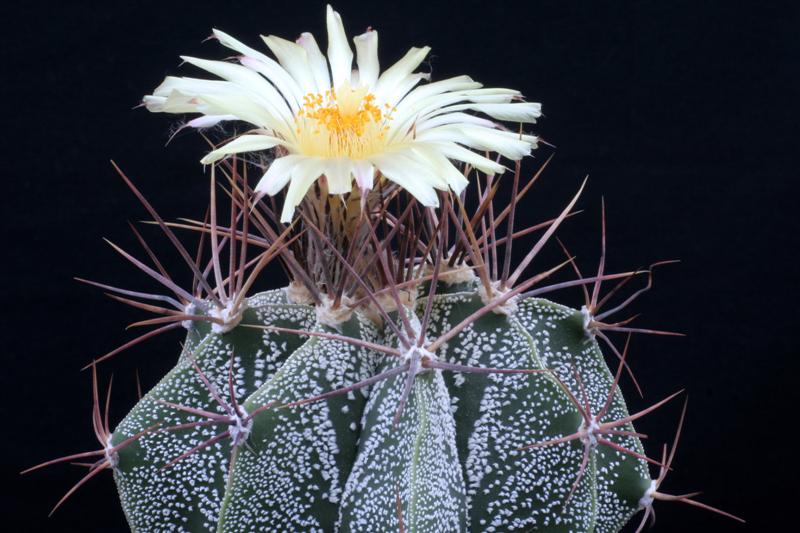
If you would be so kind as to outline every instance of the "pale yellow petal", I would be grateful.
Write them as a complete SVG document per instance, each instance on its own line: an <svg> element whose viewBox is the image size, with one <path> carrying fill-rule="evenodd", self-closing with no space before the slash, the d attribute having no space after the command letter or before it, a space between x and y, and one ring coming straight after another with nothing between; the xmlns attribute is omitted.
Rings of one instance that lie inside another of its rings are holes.
<svg viewBox="0 0 800 533"><path fill-rule="evenodd" d="M450 159L466 163L486 174L502 174L507 168L492 160L453 142L433 142L431 143L425 143L432 145L444 155Z"/></svg>
<svg viewBox="0 0 800 533"><path fill-rule="evenodd" d="M407 52L405 56L381 74L375 86L374 92L379 101L383 102L395 89L400 82L412 73L419 66L430 51L430 47L426 47L419 48L412 48Z"/></svg>
<svg viewBox="0 0 800 533"><path fill-rule="evenodd" d="M526 137L520 138L519 134L468 125L454 125L450 124L422 132L418 136L419 141L446 141L455 142L475 149L496 152L513 160L518 160L529 154L534 145Z"/></svg>
<svg viewBox="0 0 800 533"><path fill-rule="evenodd" d="M292 154L275 159L271 164L256 186L255 191L267 194L271 196L276 194L285 187L291 178L293 169L298 163L306 158L303 156Z"/></svg>
<svg viewBox="0 0 800 533"><path fill-rule="evenodd" d="M232 114L247 122L259 127L278 132L287 139L293 138L293 133L286 123L270 114L268 110L253 102L248 96L230 96L204 95L195 97L199 102L197 109L200 112L213 115Z"/></svg>
<svg viewBox="0 0 800 533"><path fill-rule="evenodd" d="M152 112L164 112L163 106L166 101L166 97L162 96L146 95L143 98L142 102L146 109Z"/></svg>
<svg viewBox="0 0 800 533"><path fill-rule="evenodd" d="M270 35L261 37L276 57L281 65L292 77L297 83L304 93L316 92L316 82L311 68L306 50L301 46L295 43L279 37Z"/></svg>
<svg viewBox="0 0 800 533"><path fill-rule="evenodd" d="M411 108L422 100L442 94L457 91L462 91L480 88L481 84L473 80L468 76L463 75L433 82L416 88L406 95L397 105L397 112L401 114L405 110Z"/></svg>
<svg viewBox="0 0 800 533"><path fill-rule="evenodd" d="M373 189L375 168L374 168L373 164L366 160L357 160L353 162L353 173L356 181L361 191L365 191Z"/></svg>
<svg viewBox="0 0 800 533"><path fill-rule="evenodd" d="M373 30L369 30L366 32L353 38L356 49L356 53L359 76L359 83L370 88L374 87L379 77L378 40L378 32Z"/></svg>
<svg viewBox="0 0 800 533"><path fill-rule="evenodd" d="M279 117L290 124L293 119L293 115L283 98L274 87L260 75L241 65L220 61L214 61L182 56L185 61L227 80L244 90L251 99L266 108L273 116Z"/></svg>
<svg viewBox="0 0 800 533"><path fill-rule="evenodd" d="M330 158L325 161L325 174L327 179L329 194L345 194L350 192L352 188L352 172L353 166L352 161L348 158L340 157L342 158Z"/></svg>
<svg viewBox="0 0 800 533"><path fill-rule="evenodd" d="M516 103L479 103L463 104L449 107L448 111L470 110L480 112L502 121L529 123L535 123L538 118L541 117L541 104L530 102L520 102Z"/></svg>
<svg viewBox="0 0 800 533"><path fill-rule="evenodd" d="M419 175L415 173L413 168L405 164L403 160L388 154L372 156L370 160L386 178L396 183L416 198L422 205L432 207L438 207L439 203L438 197L433 187L428 183L419 179Z"/></svg>
<svg viewBox="0 0 800 533"><path fill-rule="evenodd" d="M324 160L317 158L302 157L292 170L291 181L285 197L280 220L283 223L291 222L295 208L302 200L305 196L308 190L319 177L324 169Z"/></svg>
<svg viewBox="0 0 800 533"><path fill-rule="evenodd" d="M267 55L244 44L224 32L214 29L213 34L223 46L239 52L243 56L238 60L246 67L257 72L269 80L285 98L294 112L299 110L304 94L300 87L284 68Z"/></svg>
<svg viewBox="0 0 800 533"><path fill-rule="evenodd" d="M232 141L213 151L206 155L201 161L202 164L210 164L220 160L229 155L246 152L252 152L270 149L276 146L284 144L282 140L277 138L265 135L241 135Z"/></svg>
<svg viewBox="0 0 800 533"><path fill-rule="evenodd" d="M465 102L480 103L507 103L514 97L514 93L503 90L496 91L492 90L476 89L478 90L462 90L432 94L416 101L412 106L404 103L417 91L412 91L407 98L401 101L393 115L390 127L389 139L394 140L403 135L416 124L420 124L430 118L459 109L455 107Z"/></svg>
<svg viewBox="0 0 800 533"><path fill-rule="evenodd" d="M410 75L399 81L393 91L385 95L385 103L392 107L396 107L396 104L416 86L417 86L420 81L430 79L430 75L426 73L416 73Z"/></svg>
<svg viewBox="0 0 800 533"><path fill-rule="evenodd" d="M348 42L340 15L336 12L328 4L326 12L326 21L328 36L328 48L327 53L332 75L333 87L338 88L346 81L350 81L352 69L353 54Z"/></svg>
<svg viewBox="0 0 800 533"><path fill-rule="evenodd" d="M331 88L330 74L328 68L328 63L325 57L322 53L314 37L311 33L305 32L300 35L297 41L298 45L302 46L307 52L309 64L313 74L317 88L317 92L323 94Z"/></svg>
<svg viewBox="0 0 800 533"><path fill-rule="evenodd" d="M422 143L415 143L412 149L418 157L422 158L422 163L434 170L436 174L442 177L446 180L447 184L454 192L459 193L466 187L469 182L462 172L457 169L447 158L438 151Z"/></svg>
<svg viewBox="0 0 800 533"><path fill-rule="evenodd" d="M471 124L489 128L496 128L497 124L487 119L466 113L458 112L451 112L418 121L415 126L418 133L432 128L448 124Z"/></svg>

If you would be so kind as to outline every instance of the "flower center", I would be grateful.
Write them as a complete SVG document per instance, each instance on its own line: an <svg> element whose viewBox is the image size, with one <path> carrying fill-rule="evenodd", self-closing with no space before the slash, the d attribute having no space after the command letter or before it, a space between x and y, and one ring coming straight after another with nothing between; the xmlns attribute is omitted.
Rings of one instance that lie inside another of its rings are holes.
<svg viewBox="0 0 800 533"><path fill-rule="evenodd" d="M369 93L366 87L351 87L348 82L336 90L328 90L324 94L310 93L305 96L303 108L296 115L296 131L298 135L301 152L307 155L326 157L345 157L360 159L378 151L385 145L385 137L392 110L386 103L382 108L375 102L375 96Z"/></svg>

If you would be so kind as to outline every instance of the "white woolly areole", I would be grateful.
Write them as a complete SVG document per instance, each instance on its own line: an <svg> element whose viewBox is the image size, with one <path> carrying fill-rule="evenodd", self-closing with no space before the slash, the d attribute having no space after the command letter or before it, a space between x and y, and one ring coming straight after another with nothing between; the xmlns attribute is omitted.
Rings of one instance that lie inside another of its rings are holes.
<svg viewBox="0 0 800 533"><path fill-rule="evenodd" d="M413 371L414 375L431 370L427 368L422 367L421 362L425 357L431 360L437 360L434 354L423 347L427 343L427 339L423 338L422 346L418 346L415 344L420 335L421 327L421 323L418 316L414 312L409 312L408 317L413 335L411 342L414 343L411 348L407 349L401 356L402 362L409 362L409 371Z"/></svg>
<svg viewBox="0 0 800 533"><path fill-rule="evenodd" d="M639 503L639 509L645 509L651 507L653 503L654 499L654 495L656 491L657 487L656 481L652 480L648 488L640 499L638 503Z"/></svg>
<svg viewBox="0 0 800 533"><path fill-rule="evenodd" d="M118 465L119 461L119 457L117 453L113 449L112 438L113 434L109 434L106 440L105 448L104 449L105 457L109 464L112 469L116 469Z"/></svg>
<svg viewBox="0 0 800 533"><path fill-rule="evenodd" d="M211 332L219 334L226 333L236 327L241 320L243 311L246 307L244 301L237 309L233 309L234 301L230 301L222 308L214 307L210 309L209 314L211 317L219 319L223 321L222 325L212 321Z"/></svg>
<svg viewBox="0 0 800 533"><path fill-rule="evenodd" d="M352 302L350 298L343 296L337 308L333 307L334 300L324 294L321 299L321 303L315 307L315 312L318 323L337 329L342 323L348 321L352 315L353 311L351 306Z"/></svg>
<svg viewBox="0 0 800 533"><path fill-rule="evenodd" d="M593 339L595 336L595 331L591 324L594 318L586 306L584 304L580 310L583 320L583 329L585 334L589 339Z"/></svg>
<svg viewBox="0 0 800 533"><path fill-rule="evenodd" d="M383 324L383 316L379 311L378 306L387 313L397 311L397 302L391 292L387 291L376 295L377 307L375 302L370 302L367 306L363 308L364 314L375 324ZM405 308L415 308L418 294L416 288L407 288L397 290L401 305Z"/></svg>
<svg viewBox="0 0 800 533"><path fill-rule="evenodd" d="M443 282L448 286L457 284L474 282L476 279L476 275L472 269L464 265L456 266L450 268L442 269L439 274L439 281Z"/></svg>
<svg viewBox="0 0 800 533"><path fill-rule="evenodd" d="M417 292L415 288L409 289L400 289L397 291L400 302L401 305L406 308L414 308L417 300ZM377 296L376 299L381 307L387 312L392 312L398 310L397 301L392 293L388 291Z"/></svg>
<svg viewBox="0 0 800 533"><path fill-rule="evenodd" d="M431 352L422 347L414 346L406 351L401 357L404 362L413 360L418 363L424 358L426 357L431 360L436 360L435 355ZM420 364L410 364L410 368L414 370L415 375L432 369L422 367Z"/></svg>
<svg viewBox="0 0 800 533"><path fill-rule="evenodd" d="M482 283L478 288L478 294L484 304L488 305L498 300L511 291L510 287L500 291L500 285L499 281L491 281L492 295L491 299ZM518 308L518 296L513 296L505 301L504 303L493 308L492 310L495 314L510 315L514 314Z"/></svg>
<svg viewBox="0 0 800 533"><path fill-rule="evenodd" d="M302 283L295 281L291 281L285 290L287 299L290 303L302 305L310 305L314 303L311 293L307 287Z"/></svg>
<svg viewBox="0 0 800 533"><path fill-rule="evenodd" d="M197 307L194 301L190 301L184 308L183 311L185 315L196 315ZM181 326L188 330L192 328L193 324L193 320L188 319L181 321Z"/></svg>
<svg viewBox="0 0 800 533"><path fill-rule="evenodd" d="M593 450L597 447L598 443L596 435L596 432L599 431L600 427L596 419L592 419L588 426L583 422L579 425L578 432L580 434L580 438L583 444Z"/></svg>
<svg viewBox="0 0 800 533"><path fill-rule="evenodd" d="M230 435L233 446L237 446L243 442L248 438L253 426L253 418L248 419L248 413L241 405L239 408L240 413L235 415L231 419L231 423L228 430Z"/></svg>

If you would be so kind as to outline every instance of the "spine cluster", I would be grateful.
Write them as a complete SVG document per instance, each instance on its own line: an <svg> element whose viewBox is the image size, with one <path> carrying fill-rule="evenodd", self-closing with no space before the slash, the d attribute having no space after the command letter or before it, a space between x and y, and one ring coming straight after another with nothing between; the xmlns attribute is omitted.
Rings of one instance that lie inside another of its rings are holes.
<svg viewBox="0 0 800 533"><path fill-rule="evenodd" d="M133 325L152 329L93 362L94 427L101 449L54 460L39 466L94 456L87 475L60 502L102 470L112 470L126 517L132 531L417 531L619 531L637 512L643 514L640 530L657 500L677 500L731 516L693 500L693 495L669 496L659 488L671 466L678 438L659 458L649 457L634 423L679 395L669 396L636 413L630 413L619 389L629 379L642 394L629 363L629 340L633 333L674 335L668 332L634 327L621 313L652 285L653 269L606 273L604 212L601 259L596 272L585 277L567 250L565 262L531 273L539 252L574 211L580 192L553 218L525 228L515 227L515 205L529 192L539 173L524 181L518 165L505 206L495 200L502 184L492 176L479 178L475 194L440 193L440 208L425 207L389 181L362 195L330 196L322 179L303 200L293 223L281 224L274 200L262 198L250 188L246 165L234 159L220 161L211 176L209 214L202 220L167 223L121 170L121 175L194 275L191 287L180 287L138 230L133 228L147 258L141 259L113 244L115 250L167 290L166 294L136 292L93 281L114 299L157 315ZM176 366L146 393L114 429L101 408L96 369L123 350L172 329L186 331ZM544 299L571 288L584 291L586 302L579 310ZM279 266L286 275L285 287L254 293L254 283ZM197 248L190 252L183 244L187 233L197 236ZM559 271L575 273L571 279L553 281ZM511 250L526 252L514 263Z"/></svg>

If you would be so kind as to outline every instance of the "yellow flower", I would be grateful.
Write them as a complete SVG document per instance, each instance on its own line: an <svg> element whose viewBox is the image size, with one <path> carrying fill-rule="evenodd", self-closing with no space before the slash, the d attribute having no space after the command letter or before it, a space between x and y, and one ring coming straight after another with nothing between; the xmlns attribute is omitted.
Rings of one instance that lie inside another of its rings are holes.
<svg viewBox="0 0 800 533"><path fill-rule="evenodd" d="M281 220L287 222L313 183L324 175L330 194L350 193L353 178L364 192L372 187L377 172L401 186L427 206L439 205L435 189L461 191L468 182L456 165L464 162L486 173L502 173L506 167L474 151L495 152L512 160L520 160L536 146L537 137L502 129L497 123L474 114L479 113L497 120L531 124L541 115L541 104L524 102L518 90L486 88L464 75L426 84L429 74L415 72L429 52L429 47L411 48L403 58L381 73L379 68L377 31L372 30L355 37L356 65L339 14L327 7L328 50L325 58L311 33L303 33L295 43L275 36L261 37L277 61L216 29L213 35L225 46L240 54L236 63L183 57L185 61L221 78L212 80L170 76L143 101L150 112L197 113L204 115L187 123L192 127L208 127L223 121L236 120L252 124L256 128L206 155L201 162L209 165L231 154L266 150L279 146L286 155L275 158L255 189L273 196L289 184Z"/></svg>

